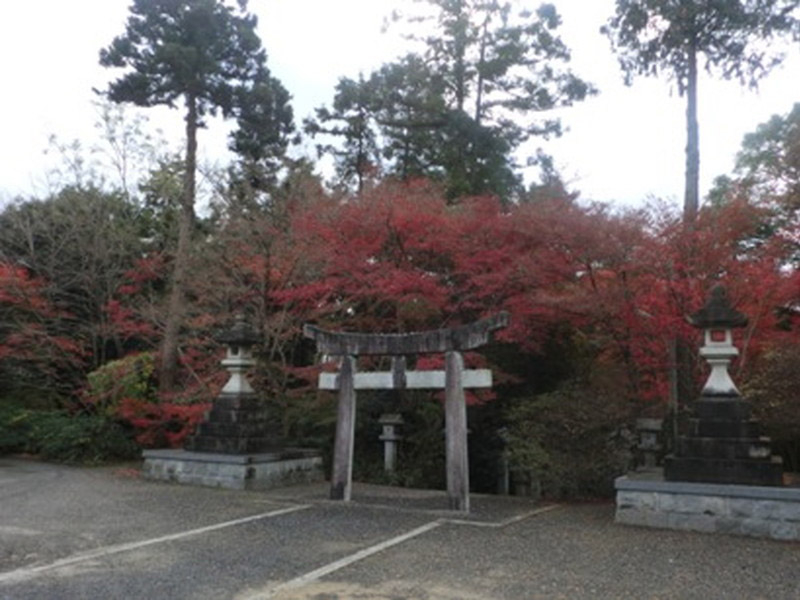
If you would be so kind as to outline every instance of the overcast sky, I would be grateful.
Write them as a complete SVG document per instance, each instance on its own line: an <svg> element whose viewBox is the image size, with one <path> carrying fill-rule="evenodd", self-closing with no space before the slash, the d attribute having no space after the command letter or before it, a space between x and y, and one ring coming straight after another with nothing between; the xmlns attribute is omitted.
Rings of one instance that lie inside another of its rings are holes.
<svg viewBox="0 0 800 600"><path fill-rule="evenodd" d="M129 0L26 0L3 2L0 12L0 79L5 84L0 103L0 200L46 193L46 173L56 158L44 154L51 133L63 140L80 139L87 147L93 143L95 115L92 87L102 88L115 73L98 66L98 51L123 31ZM680 202L683 186L685 102L664 79L637 79L632 87L625 87L615 59L599 28L613 12L614 0L553 0L563 18L562 37L573 52L572 69L598 87L601 94L562 113L569 132L545 148L554 154L558 167L583 198L632 205L654 195ZM290 92L298 124L317 106L330 102L337 79L342 76L357 77L396 57L407 47L396 31L381 33L382 20L402 0L250 0L249 8L259 16L259 32L268 53L268 66ZM788 61L763 81L759 93L743 89L736 84L703 77L700 84L701 190L704 194L714 177L730 171L743 135L774 114L786 114L800 97L800 46L792 46ZM162 128L171 147L181 148L182 123L180 111L148 109L153 125ZM200 137L201 153L207 161L225 161L225 127L216 123Z"/></svg>

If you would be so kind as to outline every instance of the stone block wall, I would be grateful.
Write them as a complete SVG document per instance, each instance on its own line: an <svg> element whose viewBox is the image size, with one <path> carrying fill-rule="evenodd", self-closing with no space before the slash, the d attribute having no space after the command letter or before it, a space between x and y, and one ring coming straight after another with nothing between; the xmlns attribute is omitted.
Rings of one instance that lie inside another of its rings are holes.
<svg viewBox="0 0 800 600"><path fill-rule="evenodd" d="M177 450L150 450L144 452L143 476L148 479L174 482L184 484L243 490L261 490L301 483L323 481L322 458L317 453L304 451L250 455L228 455L190 452Z"/></svg>
<svg viewBox="0 0 800 600"><path fill-rule="evenodd" d="M625 476L617 479L616 522L630 525L753 536L784 540L800 541L800 488L777 488L773 487L690 483L640 479Z"/></svg>

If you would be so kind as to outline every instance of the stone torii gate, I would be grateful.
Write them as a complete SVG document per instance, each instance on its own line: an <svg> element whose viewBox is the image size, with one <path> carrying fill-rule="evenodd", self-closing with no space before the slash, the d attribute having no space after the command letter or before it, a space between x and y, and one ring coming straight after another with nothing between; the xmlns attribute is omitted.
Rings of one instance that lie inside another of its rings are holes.
<svg viewBox="0 0 800 600"><path fill-rule="evenodd" d="M508 326L509 314L504 312L460 327L401 334L369 334L325 331L309 324L304 325L304 335L316 342L319 353L342 358L339 373L321 373L319 379L319 390L339 390L338 411L330 494L331 499L348 501L351 497L355 420L356 390L401 389L445 389L445 420L447 487L450 509L469 512L469 485L466 406L464 390L468 388L491 388L493 375L489 369L464 370L462 352L488 344L492 331ZM406 371L406 355L445 353L445 371ZM359 355L386 355L392 357L392 370L388 372L373 372L357 373L356 360Z"/></svg>

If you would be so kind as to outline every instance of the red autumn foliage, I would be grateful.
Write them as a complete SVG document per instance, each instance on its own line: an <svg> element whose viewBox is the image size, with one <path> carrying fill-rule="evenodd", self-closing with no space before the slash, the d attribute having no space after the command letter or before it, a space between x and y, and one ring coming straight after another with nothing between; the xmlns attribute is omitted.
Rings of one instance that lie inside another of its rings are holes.
<svg viewBox="0 0 800 600"><path fill-rule="evenodd" d="M31 379L42 384L55 383L61 373L67 370L80 368L86 355L83 342L65 335L64 323L69 321L70 315L52 305L45 295L45 282L39 278L34 277L23 267L0 262L0 358L8 365L14 364L21 370L14 378L19 378L21 373L28 373Z"/></svg>
<svg viewBox="0 0 800 600"><path fill-rule="evenodd" d="M124 398L120 403L117 411L117 417L127 422L133 427L135 439L144 448L165 447L175 448L180 447L185 439L203 419L205 414L210 408L210 403L187 404L181 404L166 402L155 403L135 398Z"/></svg>
<svg viewBox="0 0 800 600"><path fill-rule="evenodd" d="M724 282L737 308L751 318L741 338L741 370L767 346L790 334L779 328L780 308L798 299L798 277L785 261L795 248L787 236L758 237L758 228L764 219L758 208L742 202L704 209L690 231L675 212L659 206L623 213L557 196L508 207L489 197L466 198L452 205L430 181L378 184L354 198L332 198L321 194L287 206L280 224L266 216L250 214L228 220L215 239L216 245L192 282L192 343L184 345L184 364L203 379L218 371L214 345L204 342L214 329L230 322L231 313L242 307L255 308L255 324L265 333L260 353L282 368L282 383L276 383L274 373L264 381L287 394L289 382L313 378L316 371L296 356L302 323L313 322L328 329L399 332L459 325L505 309L511 313L511 325L497 337L531 356L543 351L554 330L566 331L598 360L625 367L619 393L645 401L664 401L667 396L671 340L685 339L689 348L697 348L698 334L687 323L684 316L700 308L714 282ZM131 273L129 285L108 308L123 334L151 340L157 336L152 284L160 277L157 259L140 265L143 273ZM293 383L294 391L310 388Z"/></svg>

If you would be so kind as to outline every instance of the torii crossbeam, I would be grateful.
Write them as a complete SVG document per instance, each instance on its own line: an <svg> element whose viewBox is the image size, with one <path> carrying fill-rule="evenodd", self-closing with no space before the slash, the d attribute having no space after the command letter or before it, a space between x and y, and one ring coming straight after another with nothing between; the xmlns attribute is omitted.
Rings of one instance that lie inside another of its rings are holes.
<svg viewBox="0 0 800 600"><path fill-rule="evenodd" d="M468 388L489 388L492 384L492 373L489 369L464 370L462 352L477 348L489 342L493 331L508 326L509 314L504 312L460 327L401 334L370 334L325 331L307 323L304 328L304 336L315 340L319 353L342 358L340 371L336 373L322 373L319 378L319 389L339 391L339 399L330 498L348 501L351 497L355 417L356 390L393 389L445 389L445 416L447 487L450 509L469 512L469 482L466 404L464 390ZM445 353L445 371L406 371L405 355L426 354ZM387 355L392 357L392 371L356 373L356 360L359 355Z"/></svg>

